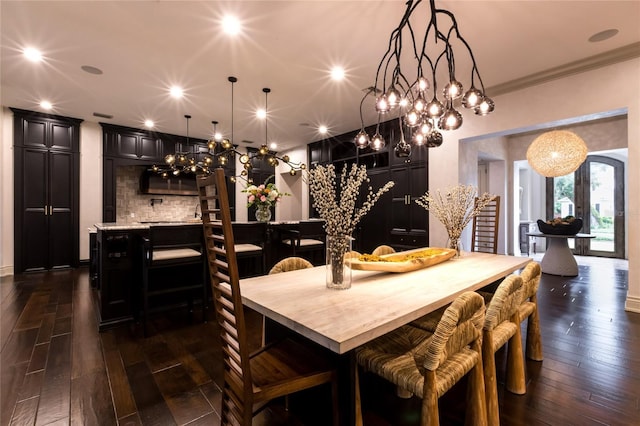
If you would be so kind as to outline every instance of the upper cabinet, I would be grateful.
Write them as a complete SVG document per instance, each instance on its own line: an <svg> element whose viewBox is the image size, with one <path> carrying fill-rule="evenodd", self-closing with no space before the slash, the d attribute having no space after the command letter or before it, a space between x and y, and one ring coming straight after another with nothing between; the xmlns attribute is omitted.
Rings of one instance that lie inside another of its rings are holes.
<svg viewBox="0 0 640 426"><path fill-rule="evenodd" d="M14 142L16 146L27 148L46 149L61 151L77 152L79 149L79 124L82 120L73 119L44 114L13 108L11 108L17 118L14 124L16 128L14 134L20 136L15 138Z"/></svg>
<svg viewBox="0 0 640 426"><path fill-rule="evenodd" d="M107 156L160 162L163 158L163 143L161 139L150 134L135 130L121 127L102 124L104 133L103 137L104 143L104 155Z"/></svg>

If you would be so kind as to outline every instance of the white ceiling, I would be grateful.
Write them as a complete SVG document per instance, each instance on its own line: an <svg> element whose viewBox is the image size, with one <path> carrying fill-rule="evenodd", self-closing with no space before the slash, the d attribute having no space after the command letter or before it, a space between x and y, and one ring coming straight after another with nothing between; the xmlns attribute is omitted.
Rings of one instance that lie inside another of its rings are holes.
<svg viewBox="0 0 640 426"><path fill-rule="evenodd" d="M324 123L334 136L360 127L359 106L365 88L373 86L376 68L386 48L391 31L397 26L404 10L404 1L231 1L227 2L159 1L0 1L2 41L1 60L1 105L40 111L39 100L46 99L54 103L54 114L139 128L146 117L155 121L157 131L186 135L184 114L191 114L190 133L192 137L209 138L212 120L220 121L219 130L231 134L231 86L226 77L235 75L234 142L253 141L258 145L265 140L264 123L255 119L255 110L265 106L263 87L270 87L268 140L279 142L279 150L321 139L315 128ZM457 18L460 31L472 47L485 87L496 92L507 83L640 42L640 1L450 1L437 1L437 7L450 10ZM243 23L243 32L234 38L221 32L220 21L226 13L234 13ZM45 58L42 63L30 63L21 54L23 47L39 47ZM595 44L587 40L591 35L607 29L619 29L618 36ZM329 78L329 70L337 64L346 68L346 80L337 83ZM175 84L184 87L186 96L181 101L168 97L168 88ZM457 77L468 87L468 75L457 56ZM375 121L372 102L365 103L365 125ZM103 75L88 74L80 69L84 64L102 69ZM93 112L113 115L112 120L93 117Z"/></svg>

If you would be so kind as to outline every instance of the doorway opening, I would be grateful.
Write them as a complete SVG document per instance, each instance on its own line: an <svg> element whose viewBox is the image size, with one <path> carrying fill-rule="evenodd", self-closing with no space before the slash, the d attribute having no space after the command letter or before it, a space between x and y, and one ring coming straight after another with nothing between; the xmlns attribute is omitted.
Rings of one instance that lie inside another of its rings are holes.
<svg viewBox="0 0 640 426"><path fill-rule="evenodd" d="M597 155L589 155L585 161L574 173L564 176L546 179L546 217L558 217L575 216L583 219L583 227L581 232L595 235L594 239L569 240L569 244L576 255L621 258L625 258L625 223L624 162L607 156Z"/></svg>

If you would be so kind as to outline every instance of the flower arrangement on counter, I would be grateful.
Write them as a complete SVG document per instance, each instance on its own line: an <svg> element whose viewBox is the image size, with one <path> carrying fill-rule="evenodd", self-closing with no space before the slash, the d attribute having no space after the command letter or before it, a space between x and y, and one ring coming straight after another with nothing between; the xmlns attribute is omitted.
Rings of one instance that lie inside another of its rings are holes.
<svg viewBox="0 0 640 426"><path fill-rule="evenodd" d="M292 194L279 191L274 183L270 183L269 180L274 177L271 174L264 182L264 183L257 186L252 184L246 187L242 192L247 193L247 207L256 206L257 208L264 207L270 207L276 204L284 196L288 196Z"/></svg>
<svg viewBox="0 0 640 426"><path fill-rule="evenodd" d="M448 189L443 194L439 189L434 192L427 192L415 201L420 206L433 213L438 220L444 225L447 231L449 240L449 247L457 250L458 254L461 249L459 241L463 230L474 217L496 197L487 193L478 196L476 187L472 185L465 185L459 184Z"/></svg>

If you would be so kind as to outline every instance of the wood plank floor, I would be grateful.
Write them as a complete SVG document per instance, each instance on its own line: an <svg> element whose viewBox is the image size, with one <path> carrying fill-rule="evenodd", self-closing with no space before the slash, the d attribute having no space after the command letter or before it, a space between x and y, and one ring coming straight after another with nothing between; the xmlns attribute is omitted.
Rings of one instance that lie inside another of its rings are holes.
<svg viewBox="0 0 640 426"><path fill-rule="evenodd" d="M142 338L140 325L130 325L98 333L87 269L21 275L0 279L0 383L0 425L219 425L220 387L222 373L221 356L214 322L200 323L197 314L192 324L184 311L153 317L148 339ZM539 295L544 355L544 362L527 361L528 385L526 395L518 396L499 389L502 425L640 425L640 314L625 312L623 308L627 290L626 262L592 259L580 264L580 277L568 278L543 275ZM420 401L395 397L393 387L371 375L363 374L363 411L366 425L418 425ZM256 418L256 425L329 425L328 389L320 389L291 398L291 411L284 411L282 401L277 401ZM440 400L442 425L462 425L464 413L464 386L463 382ZM250 311L247 317L254 344L259 343L261 319ZM504 376L505 356L501 350L497 362L499 381Z"/></svg>

